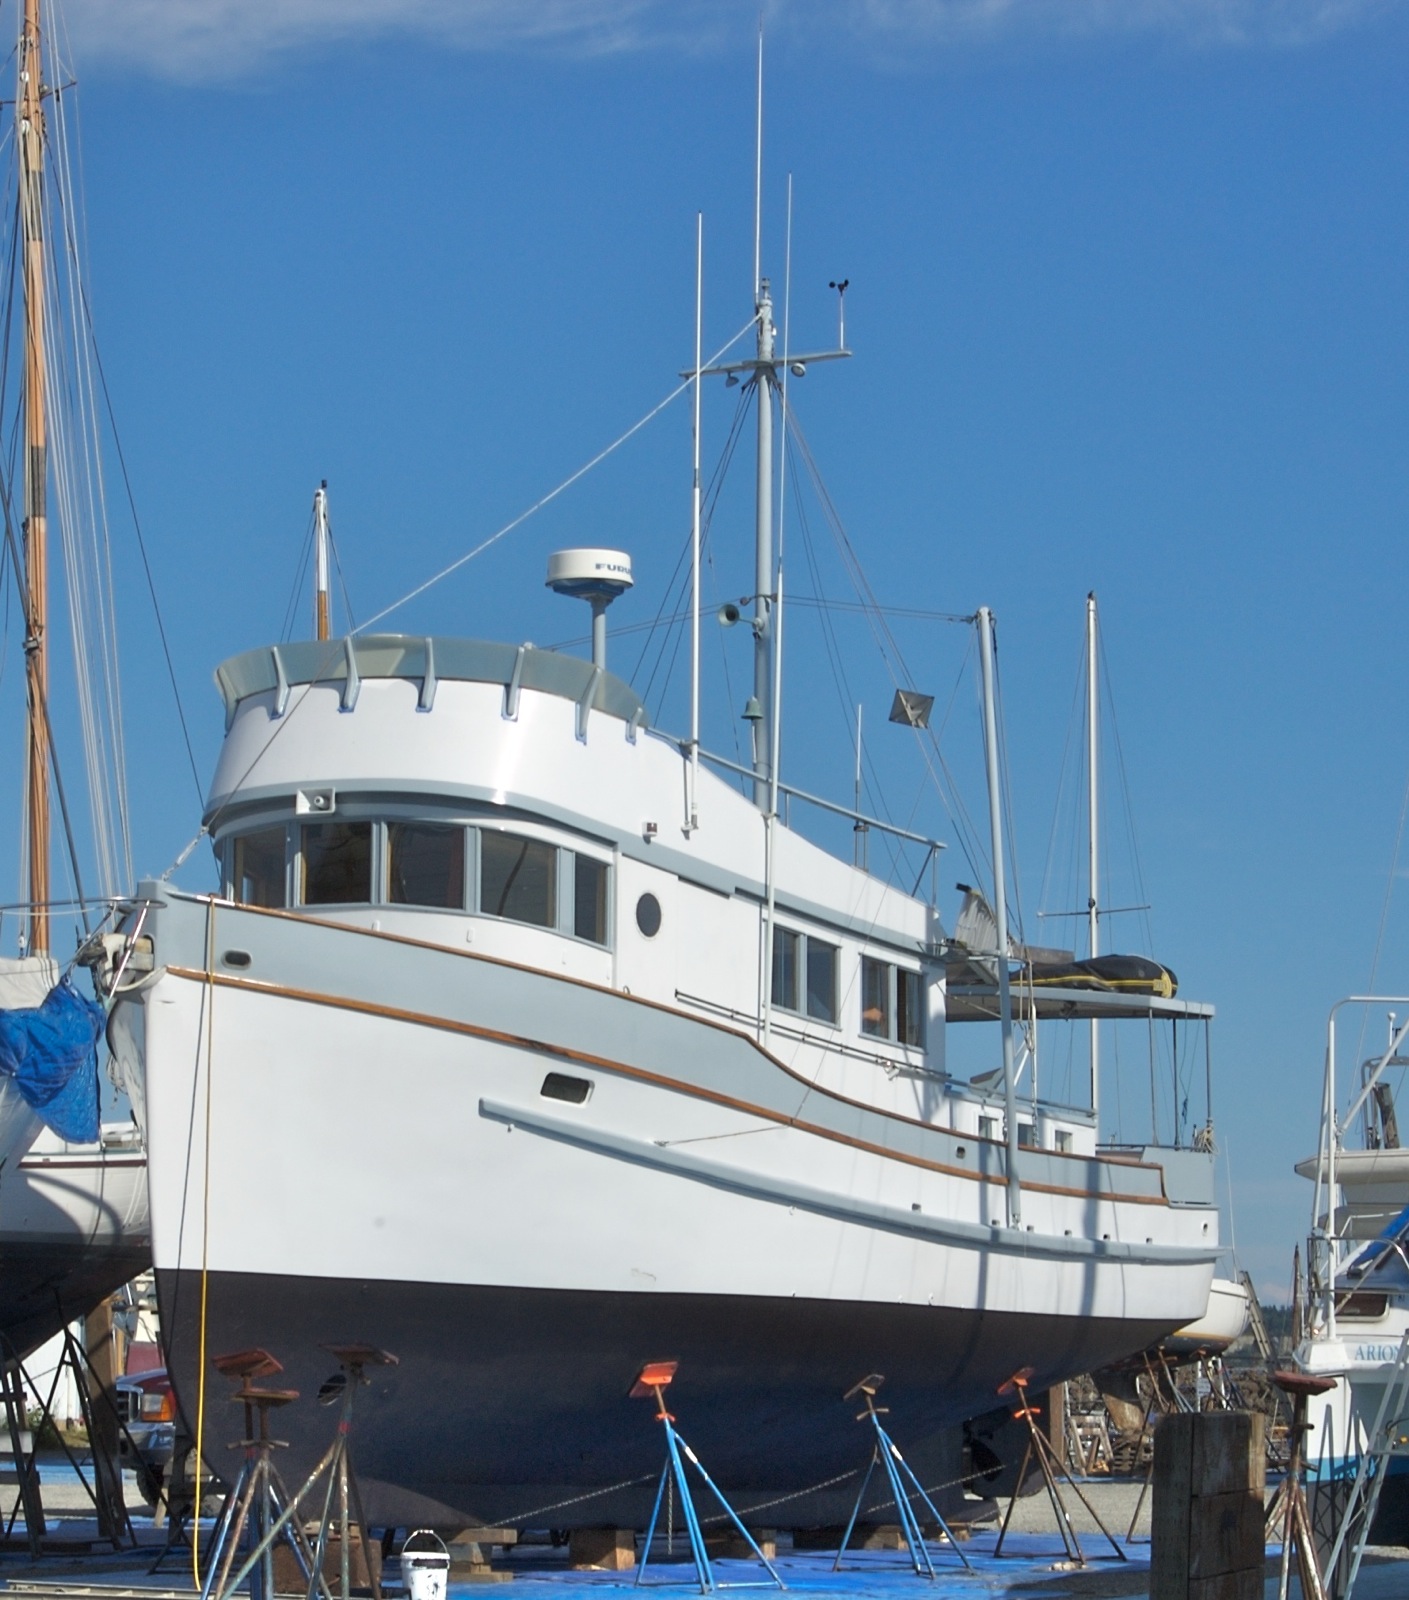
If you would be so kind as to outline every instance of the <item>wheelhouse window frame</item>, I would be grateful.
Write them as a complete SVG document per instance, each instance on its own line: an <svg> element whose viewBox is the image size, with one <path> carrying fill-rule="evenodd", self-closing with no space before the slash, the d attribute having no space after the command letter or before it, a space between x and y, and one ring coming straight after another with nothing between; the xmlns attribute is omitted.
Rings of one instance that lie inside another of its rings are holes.
<svg viewBox="0 0 1409 1600"><path fill-rule="evenodd" d="M865 1037L915 1050L924 1050L926 1035L925 994L928 986L924 971L863 953L861 957L860 992L860 1032Z"/></svg>
<svg viewBox="0 0 1409 1600"><path fill-rule="evenodd" d="M839 977L841 949L839 945L803 930L774 922L772 930L772 952L770 964L769 1004L773 1008L830 1027L839 1026ZM819 983L823 967L830 968L826 981Z"/></svg>
<svg viewBox="0 0 1409 1600"><path fill-rule="evenodd" d="M329 815L256 822L227 834L219 843L218 854L224 893L238 904L258 905L260 909L292 910L361 907L474 916L536 929L608 952L615 947L617 864L614 852L561 842L535 831L462 815L442 816L403 804L380 806L353 803ZM546 867L551 886L543 922L484 906L484 840L514 839L525 846L523 859ZM304 842L313 829L366 830L367 897L351 899L307 898L309 864ZM398 830L403 841L458 833L459 847L451 846L441 867L447 899L441 904L397 889ZM274 874L265 873L268 904L243 897L242 864L251 847L247 841L261 841L268 857L276 834L283 843L277 897L273 891ZM450 885L459 880L458 901Z"/></svg>

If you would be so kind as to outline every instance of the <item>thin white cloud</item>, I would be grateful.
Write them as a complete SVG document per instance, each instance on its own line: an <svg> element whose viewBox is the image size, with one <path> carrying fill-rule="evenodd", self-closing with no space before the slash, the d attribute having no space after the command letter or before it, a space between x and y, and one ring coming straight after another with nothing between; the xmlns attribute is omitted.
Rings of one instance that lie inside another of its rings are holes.
<svg viewBox="0 0 1409 1600"><path fill-rule="evenodd" d="M648 51L712 51L750 36L759 0L54 0L75 62L88 67L110 64L181 78L247 78L284 58L313 55L341 45L428 42L458 52L550 52L586 56ZM917 52L1035 37L1074 39L1145 33L1205 47L1293 46L1308 44L1403 6L1406 0L768 0L769 28L774 37L823 47L829 39L860 46L878 59L911 60Z"/></svg>

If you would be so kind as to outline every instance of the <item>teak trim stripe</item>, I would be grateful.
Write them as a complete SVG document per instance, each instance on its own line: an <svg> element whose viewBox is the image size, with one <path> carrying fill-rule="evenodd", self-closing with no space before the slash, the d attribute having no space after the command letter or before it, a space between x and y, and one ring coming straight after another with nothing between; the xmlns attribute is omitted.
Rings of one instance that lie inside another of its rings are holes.
<svg viewBox="0 0 1409 1600"><path fill-rule="evenodd" d="M522 973L527 972L599 994L609 995L618 1001L663 1013L678 1019L686 1015L678 1007L566 973L552 973L480 951L463 950L407 935L311 915L286 908L258 907L215 896L181 896L206 907L226 908L238 914L260 916L328 929ZM805 1096L816 1095L864 1112L875 1108L808 1079L767 1050L752 1036L715 1018L690 1014L689 1020L741 1042L803 1088ZM1157 1163L1109 1153L1090 1157L1047 1150L1048 1159L1060 1161L1098 1160L1105 1165L1141 1168L1159 1173L1162 1194L1156 1200L1130 1196L1141 1203L1165 1204L1164 1173ZM895 1121L931 1132L932 1125L899 1112L886 1112ZM967 1134L966 1139L1005 1151L1005 1142ZM1048 1192L1086 1196L1090 1190L1048 1186ZM976 1176L963 1169L956 1169L964 1176ZM776 1120L779 1113L767 1113Z"/></svg>
<svg viewBox="0 0 1409 1600"><path fill-rule="evenodd" d="M333 1008L475 1038L626 1077L708 1102L880 1157L941 1174L978 1182L1001 1183L1004 1179L898 1151L722 1093L578 1049L472 1023L348 997L337 996L226 974L168 965L168 974L182 979ZM1081 1199L1158 1206L1168 1205L1165 1198L1096 1191L1031 1181L1022 1186L1028 1191Z"/></svg>

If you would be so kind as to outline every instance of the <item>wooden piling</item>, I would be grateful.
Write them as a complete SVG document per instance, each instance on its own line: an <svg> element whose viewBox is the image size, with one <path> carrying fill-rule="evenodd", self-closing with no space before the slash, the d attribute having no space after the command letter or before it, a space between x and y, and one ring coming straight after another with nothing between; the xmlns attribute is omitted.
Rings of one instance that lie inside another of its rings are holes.
<svg viewBox="0 0 1409 1600"><path fill-rule="evenodd" d="M1155 1435L1151 1578L1150 1600L1262 1600L1264 1581L1265 1420L1260 1414L1239 1412L1168 1415L1160 1420Z"/></svg>

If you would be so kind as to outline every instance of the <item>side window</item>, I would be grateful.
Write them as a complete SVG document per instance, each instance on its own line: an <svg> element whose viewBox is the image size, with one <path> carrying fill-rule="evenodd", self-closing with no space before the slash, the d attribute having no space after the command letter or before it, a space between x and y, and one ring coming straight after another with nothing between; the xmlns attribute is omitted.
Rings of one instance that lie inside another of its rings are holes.
<svg viewBox="0 0 1409 1600"><path fill-rule="evenodd" d="M389 900L395 904L464 909L465 859L465 829L459 826L418 822L392 821L387 826Z"/></svg>
<svg viewBox="0 0 1409 1600"><path fill-rule="evenodd" d="M325 822L302 825L300 840L301 877L301 903L306 905L371 903L372 895L372 824L368 822Z"/></svg>
<svg viewBox="0 0 1409 1600"><path fill-rule="evenodd" d="M861 992L861 1033L915 1047L924 1045L924 979L921 973L863 956Z"/></svg>
<svg viewBox="0 0 1409 1600"><path fill-rule="evenodd" d="M285 906L286 890L285 852L286 848L286 829L280 826L236 837L233 841L231 855L231 886L233 898L239 903L263 908L279 908Z"/></svg>
<svg viewBox="0 0 1409 1600"><path fill-rule="evenodd" d="M891 1038L890 974L892 970L888 964L863 956L861 967L861 1030L863 1034L884 1038Z"/></svg>
<svg viewBox="0 0 1409 1600"><path fill-rule="evenodd" d="M480 834L480 910L485 913L550 929L557 924L556 906L557 848L541 841L484 829Z"/></svg>
<svg viewBox="0 0 1409 1600"><path fill-rule="evenodd" d="M809 936L806 941L806 1011L811 1018L834 1024L837 1019L837 975L839 951L837 947Z"/></svg>
<svg viewBox="0 0 1409 1600"><path fill-rule="evenodd" d="M824 1022L835 1023L837 1016L837 993L838 947L812 936L775 926L773 932L773 949L771 1002L774 1006L800 1013Z"/></svg>
<svg viewBox="0 0 1409 1600"><path fill-rule="evenodd" d="M773 930L771 1000L772 1005L795 1011L801 1010L798 993L800 935L793 931L775 926Z"/></svg>
<svg viewBox="0 0 1409 1600"><path fill-rule="evenodd" d="M896 1037L900 1043L917 1047L923 1044L922 1019L922 998L924 986L921 974L904 968L896 968Z"/></svg>
<svg viewBox="0 0 1409 1600"><path fill-rule="evenodd" d="M607 899L608 869L607 864L577 853L574 857L574 932L577 937L601 945L608 944Z"/></svg>

